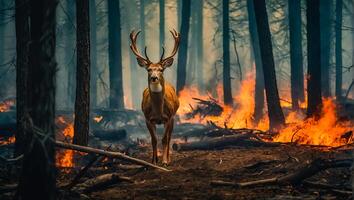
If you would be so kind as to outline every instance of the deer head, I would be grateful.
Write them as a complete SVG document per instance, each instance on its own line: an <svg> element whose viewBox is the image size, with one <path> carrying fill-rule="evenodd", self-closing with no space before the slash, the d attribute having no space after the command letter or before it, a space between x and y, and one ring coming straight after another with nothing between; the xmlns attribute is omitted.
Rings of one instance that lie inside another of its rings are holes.
<svg viewBox="0 0 354 200"><path fill-rule="evenodd" d="M148 74L148 80L150 89L154 92L160 92L164 82L163 73L166 68L171 66L172 65L174 60L173 58L177 52L178 50L180 39L180 34L174 30L170 31L175 41L173 50L172 51L171 55L165 58L164 59L164 54L165 50L163 46L162 48L163 50L159 62L155 63L152 63L149 58L147 54L147 48L146 46L144 52L145 56L142 56L139 51L136 44L136 40L140 32L139 30L136 34L134 30L130 33L130 37L131 41L130 47L132 51L135 55L139 66L143 67L147 70Z"/></svg>

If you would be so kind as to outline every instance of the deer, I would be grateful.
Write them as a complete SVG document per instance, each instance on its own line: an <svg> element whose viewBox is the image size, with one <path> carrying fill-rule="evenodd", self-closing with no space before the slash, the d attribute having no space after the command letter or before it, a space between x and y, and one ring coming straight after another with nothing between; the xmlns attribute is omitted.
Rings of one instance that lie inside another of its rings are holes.
<svg viewBox="0 0 354 200"><path fill-rule="evenodd" d="M164 134L162 140L163 151L162 160L162 165L167 166L170 162L170 145L171 137L174 126L174 117L179 107L179 100L175 88L165 80L163 74L164 70L172 65L180 43L180 34L173 29L170 31L174 39L174 47L170 56L164 57L165 50L162 46L162 54L158 63L151 62L147 54L147 46L144 51L145 56L141 55L137 47L136 41L140 32L131 31L130 36L131 42L130 47L137 60L139 66L145 68L148 74L148 87L143 92L141 107L145 118L146 125L151 137L151 142L153 151L152 160L152 164L157 164L158 160L157 151L157 145L156 124L164 124Z"/></svg>

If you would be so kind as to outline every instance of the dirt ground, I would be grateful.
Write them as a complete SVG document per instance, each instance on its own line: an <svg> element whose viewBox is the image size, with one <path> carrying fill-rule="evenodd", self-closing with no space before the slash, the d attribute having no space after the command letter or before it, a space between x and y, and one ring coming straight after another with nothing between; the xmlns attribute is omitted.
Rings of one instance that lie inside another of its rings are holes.
<svg viewBox="0 0 354 200"><path fill-rule="evenodd" d="M253 148L235 148L223 150L205 151L173 152L172 158L173 160L169 167L173 172L164 172L151 169L139 170L121 171L121 174L132 178L135 183L122 183L114 185L106 189L86 194L91 199L181 199L185 200L190 199L351 199L352 197L325 190L310 188L300 185L295 187L291 186L263 186L239 189L230 187L211 186L210 182L213 180L218 180L242 182L285 175L299 168L315 158L349 158L352 154L321 150L317 148L300 146L282 145L284 146L265 148L266 147ZM332 185L340 185L344 188L351 188L350 181L350 169L332 169L324 171L309 179L313 181L318 181ZM138 153L135 156L141 159L150 160L150 152ZM272 161L270 162L260 163L260 161Z"/></svg>

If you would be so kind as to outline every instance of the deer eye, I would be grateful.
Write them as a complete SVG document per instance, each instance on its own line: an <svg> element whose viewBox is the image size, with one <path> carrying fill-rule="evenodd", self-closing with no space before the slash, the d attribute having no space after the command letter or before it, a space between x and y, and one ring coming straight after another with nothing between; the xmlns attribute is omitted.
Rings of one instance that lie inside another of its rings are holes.
<svg viewBox="0 0 354 200"><path fill-rule="evenodd" d="M146 70L149 72L150 72L153 70L151 69Z"/></svg>

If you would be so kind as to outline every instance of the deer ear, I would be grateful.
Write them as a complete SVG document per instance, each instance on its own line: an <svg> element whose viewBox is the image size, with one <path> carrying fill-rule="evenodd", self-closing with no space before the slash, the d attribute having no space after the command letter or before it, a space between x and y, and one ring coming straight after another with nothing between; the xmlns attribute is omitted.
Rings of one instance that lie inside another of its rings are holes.
<svg viewBox="0 0 354 200"><path fill-rule="evenodd" d="M164 68L170 67L173 63L174 59L173 58L169 58L165 60L164 60L162 64Z"/></svg>
<svg viewBox="0 0 354 200"><path fill-rule="evenodd" d="M146 67L148 64L145 60L138 57L137 56L137 61L140 67Z"/></svg>

